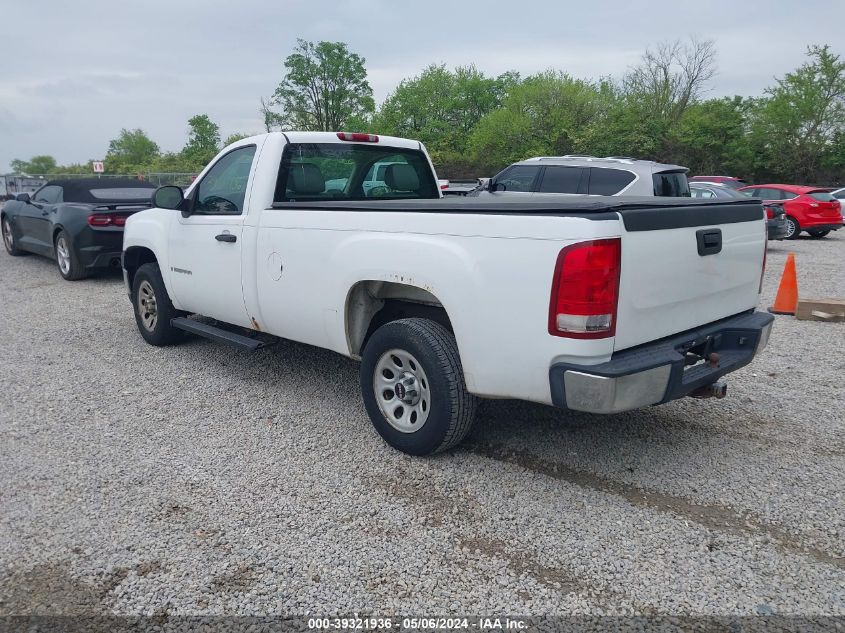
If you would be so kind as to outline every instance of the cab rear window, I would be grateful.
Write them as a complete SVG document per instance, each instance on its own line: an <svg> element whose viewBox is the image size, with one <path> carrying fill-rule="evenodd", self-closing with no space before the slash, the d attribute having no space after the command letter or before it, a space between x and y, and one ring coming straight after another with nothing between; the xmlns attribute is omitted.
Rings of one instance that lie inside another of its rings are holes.
<svg viewBox="0 0 845 633"><path fill-rule="evenodd" d="M352 144L324 143L294 143L286 147L280 167L274 200L278 202L297 201L390 199L417 199L438 198L439 194L431 168L422 151L399 148Z"/></svg>
<svg viewBox="0 0 845 633"><path fill-rule="evenodd" d="M682 171L665 171L653 174L654 195L660 197L690 197L691 195L686 172Z"/></svg>

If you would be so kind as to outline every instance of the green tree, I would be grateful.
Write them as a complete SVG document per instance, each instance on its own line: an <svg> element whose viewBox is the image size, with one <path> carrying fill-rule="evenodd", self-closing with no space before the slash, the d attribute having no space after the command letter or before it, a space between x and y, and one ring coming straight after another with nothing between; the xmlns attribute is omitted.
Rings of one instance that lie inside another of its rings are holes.
<svg viewBox="0 0 845 633"><path fill-rule="evenodd" d="M204 166L216 155L220 148L220 137L219 126L215 123L205 114L199 114L190 118L188 122L189 129L188 140L182 151L186 158L198 166Z"/></svg>
<svg viewBox="0 0 845 633"><path fill-rule="evenodd" d="M609 96L603 85L574 78L560 71L549 70L529 77L511 89L501 108L491 112L480 120L471 135L469 146L475 161L489 173L514 161L537 155L560 155L587 151L591 136L591 128L606 117Z"/></svg>
<svg viewBox="0 0 845 633"><path fill-rule="evenodd" d="M599 155L623 155L672 162L677 154L676 131L688 109L699 101L716 71L714 42L691 39L686 43L679 41L659 43L656 47L646 49L639 63L630 69L618 84L607 83L605 90L609 97L607 115L598 125L593 125L590 152Z"/></svg>
<svg viewBox="0 0 845 633"><path fill-rule="evenodd" d="M159 146L147 136L143 130L139 129L130 130L122 129L118 138L111 140L109 144L109 148L105 158L105 167L108 173L135 173L147 170L148 166L153 163L160 153Z"/></svg>
<svg viewBox="0 0 845 633"><path fill-rule="evenodd" d="M499 107L508 91L520 81L517 73L507 73L494 78L487 77L474 66L458 67L453 71L448 70L445 65L429 65L420 75L402 81L383 103L373 121L373 129L378 132L417 139L424 142L438 164L460 161L467 152L471 132L480 119Z"/></svg>
<svg viewBox="0 0 845 633"><path fill-rule="evenodd" d="M758 106L752 114L751 141L760 159L756 166L758 175L805 182L812 182L818 179L822 165L838 162L833 158L837 154L836 141L841 139L845 130L845 61L841 61L839 56L831 53L828 46L813 46L807 49L809 60L796 70L777 80L777 84L766 91L766 98L758 102Z"/></svg>
<svg viewBox="0 0 845 633"><path fill-rule="evenodd" d="M247 134L236 132L231 134L224 140L223 145L224 147L253 135L251 134Z"/></svg>
<svg viewBox="0 0 845 633"><path fill-rule="evenodd" d="M712 99L690 105L685 111L672 133L670 143L674 150L671 161L689 167L694 173L715 174L727 173L741 177L750 177L754 158L747 136L747 125L748 113L754 106L753 100L736 96L732 98Z"/></svg>
<svg viewBox="0 0 845 633"><path fill-rule="evenodd" d="M369 116L375 110L371 87L368 82L364 58L349 51L345 43L323 41L316 44L300 39L293 53L285 59L286 74L273 95L272 104L280 107L282 112L269 117L265 114L265 124L269 127L277 124L283 129L313 130L324 131L342 130L351 118Z"/></svg>
<svg viewBox="0 0 845 633"><path fill-rule="evenodd" d="M33 157L28 161L17 159L12 160L10 164L12 171L16 173L31 174L48 174L56 172L57 164L55 158L49 155L39 155Z"/></svg>

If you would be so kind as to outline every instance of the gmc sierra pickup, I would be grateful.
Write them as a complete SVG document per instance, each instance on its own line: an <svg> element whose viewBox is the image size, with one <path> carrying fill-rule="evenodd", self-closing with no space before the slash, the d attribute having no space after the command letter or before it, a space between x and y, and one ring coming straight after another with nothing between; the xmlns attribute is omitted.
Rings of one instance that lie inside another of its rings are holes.
<svg viewBox="0 0 845 633"><path fill-rule="evenodd" d="M266 134L241 140L222 150L185 193L177 187L158 188L151 208L128 217L124 234L123 271L140 334L152 345L175 344L188 332L253 350L278 336L325 348L359 360L363 402L376 429L392 447L418 456L458 445L471 427L478 397L522 399L585 412L613 413L690 396L724 395L722 376L749 363L768 341L773 317L756 311L767 249L765 216L759 201L701 201L688 198L550 197L539 200L442 199L430 159L420 142L365 134L292 132Z"/></svg>

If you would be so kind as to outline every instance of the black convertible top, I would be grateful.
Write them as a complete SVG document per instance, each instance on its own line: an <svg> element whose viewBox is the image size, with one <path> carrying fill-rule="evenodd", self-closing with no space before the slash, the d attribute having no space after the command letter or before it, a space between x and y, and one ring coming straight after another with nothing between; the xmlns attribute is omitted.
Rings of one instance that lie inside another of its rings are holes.
<svg viewBox="0 0 845 633"><path fill-rule="evenodd" d="M149 201L156 186L151 183L133 178L92 178L57 179L49 181L47 185L61 186L64 191L63 198L65 202L77 202L91 204L102 204L112 202L136 202ZM127 193L125 189L138 189L143 191ZM91 190L100 191L96 196Z"/></svg>

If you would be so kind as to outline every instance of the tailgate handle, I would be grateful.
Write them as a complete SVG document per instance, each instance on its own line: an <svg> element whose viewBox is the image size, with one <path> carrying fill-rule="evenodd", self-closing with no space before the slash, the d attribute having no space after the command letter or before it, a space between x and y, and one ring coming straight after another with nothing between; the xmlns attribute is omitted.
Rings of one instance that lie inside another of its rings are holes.
<svg viewBox="0 0 845 633"><path fill-rule="evenodd" d="M704 256L719 253L722 248L722 236L721 229L701 229L696 232L698 251L699 256Z"/></svg>

